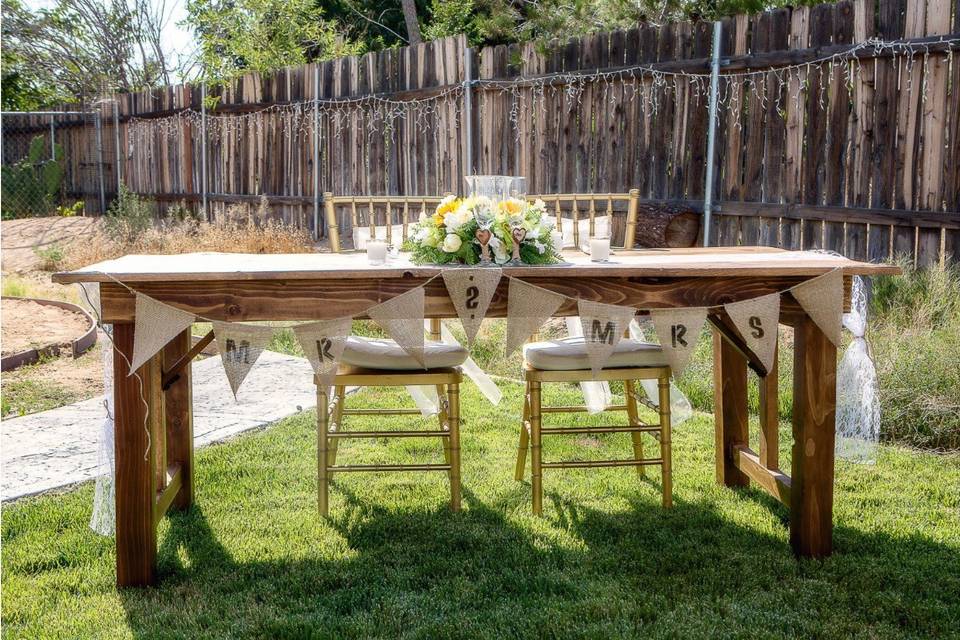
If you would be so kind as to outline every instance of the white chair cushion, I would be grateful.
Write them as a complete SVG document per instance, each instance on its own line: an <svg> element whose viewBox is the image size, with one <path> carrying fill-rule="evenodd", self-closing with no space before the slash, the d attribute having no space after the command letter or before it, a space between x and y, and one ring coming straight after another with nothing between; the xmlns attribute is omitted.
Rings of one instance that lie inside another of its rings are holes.
<svg viewBox="0 0 960 640"><path fill-rule="evenodd" d="M376 369L422 371L423 367L393 340L349 336L340 362L356 367ZM463 363L468 356L467 350L461 346L438 342L426 341L424 358L427 368L445 368L457 366Z"/></svg>
<svg viewBox="0 0 960 640"><path fill-rule="evenodd" d="M543 370L566 371L591 369L583 337L571 337L552 341L531 343L524 346L524 359L532 367ZM621 339L606 363L604 368L667 366L667 361L660 346L631 339Z"/></svg>

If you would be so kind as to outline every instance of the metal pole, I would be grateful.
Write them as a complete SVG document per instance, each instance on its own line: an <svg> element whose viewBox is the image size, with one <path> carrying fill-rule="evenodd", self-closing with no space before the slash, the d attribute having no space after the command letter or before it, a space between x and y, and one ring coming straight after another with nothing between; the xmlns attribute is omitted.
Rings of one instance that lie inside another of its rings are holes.
<svg viewBox="0 0 960 640"><path fill-rule="evenodd" d="M711 79L709 101L709 115L707 149L707 158L704 197L703 222L704 226L703 235L703 246L710 247L710 230L711 226L715 146L718 93L722 23L718 21L714 22L713 43L711 66Z"/></svg>
<svg viewBox="0 0 960 640"><path fill-rule="evenodd" d="M55 146L55 114L50 114L50 136L51 156L51 160L56 161Z"/></svg>
<svg viewBox="0 0 960 640"><path fill-rule="evenodd" d="M106 213L106 205L104 179L102 132L101 112L98 110L95 114L95 124L96 138L98 175L99 183L100 209L101 214Z"/></svg>
<svg viewBox="0 0 960 640"><path fill-rule="evenodd" d="M463 111L464 143L464 152L465 156L463 165L464 171L464 175L472 175L473 171L472 163L473 143L472 95L472 48L465 46L464 53Z"/></svg>
<svg viewBox="0 0 960 640"><path fill-rule="evenodd" d="M202 210L204 218L209 222L210 218L207 203L207 148L206 113L206 94L205 83L201 82L201 179L202 201Z"/></svg>
<svg viewBox="0 0 960 640"><path fill-rule="evenodd" d="M319 126L320 68L318 62L315 67L314 88L314 101L313 144L313 159L314 181L313 187L314 191L313 207L314 237L315 241L319 241L320 237L320 202L321 198L320 187L320 147Z"/></svg>
<svg viewBox="0 0 960 640"><path fill-rule="evenodd" d="M120 140L119 117L119 109L116 97L113 103L113 111L115 146L115 166L117 186L117 191L119 194L122 184L122 162Z"/></svg>

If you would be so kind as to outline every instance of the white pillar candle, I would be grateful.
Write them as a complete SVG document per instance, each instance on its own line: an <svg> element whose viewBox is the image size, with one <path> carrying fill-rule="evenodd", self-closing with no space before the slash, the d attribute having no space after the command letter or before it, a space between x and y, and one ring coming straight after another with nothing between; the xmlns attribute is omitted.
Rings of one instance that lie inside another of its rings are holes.
<svg viewBox="0 0 960 640"><path fill-rule="evenodd" d="M561 254L563 247L563 235L561 231L554 229L551 233L551 242L554 250L557 254Z"/></svg>
<svg viewBox="0 0 960 640"><path fill-rule="evenodd" d="M367 241L366 246L367 255L369 263L373 265L381 265L386 263L388 246L385 241L371 239Z"/></svg>
<svg viewBox="0 0 960 640"><path fill-rule="evenodd" d="M590 240L590 248L591 260L595 262L605 262L609 259L610 251L610 237L592 237Z"/></svg>

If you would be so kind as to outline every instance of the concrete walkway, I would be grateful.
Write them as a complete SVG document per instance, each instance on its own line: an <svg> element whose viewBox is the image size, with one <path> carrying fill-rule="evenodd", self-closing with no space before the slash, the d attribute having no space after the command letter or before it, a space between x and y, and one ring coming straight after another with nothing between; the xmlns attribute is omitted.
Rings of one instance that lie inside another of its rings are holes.
<svg viewBox="0 0 960 640"><path fill-rule="evenodd" d="M1 496L6 501L66 486L97 477L98 445L104 414L102 397L89 400L48 411L3 421L0 425L0 461L2 468ZM308 360L264 351L239 390L239 398L235 400L231 392L219 358L213 357L194 363L194 427L195 445L200 446L226 439L243 432L265 426L282 418L316 405L316 393Z"/></svg>

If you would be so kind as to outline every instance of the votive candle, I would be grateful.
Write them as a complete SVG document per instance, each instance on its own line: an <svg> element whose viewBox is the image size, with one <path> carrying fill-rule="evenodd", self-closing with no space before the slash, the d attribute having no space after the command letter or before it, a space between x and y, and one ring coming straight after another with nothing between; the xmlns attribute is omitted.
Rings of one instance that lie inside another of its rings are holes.
<svg viewBox="0 0 960 640"><path fill-rule="evenodd" d="M610 237L592 237L590 240L590 250L591 260L595 262L605 262L609 259L610 251Z"/></svg>
<svg viewBox="0 0 960 640"><path fill-rule="evenodd" d="M380 265L385 264L387 258L388 246L386 242L381 240L374 240L370 239L366 244L367 257L370 264L375 265Z"/></svg>

